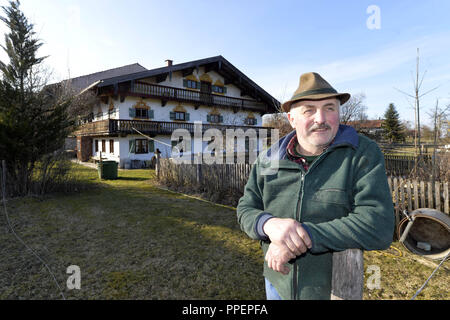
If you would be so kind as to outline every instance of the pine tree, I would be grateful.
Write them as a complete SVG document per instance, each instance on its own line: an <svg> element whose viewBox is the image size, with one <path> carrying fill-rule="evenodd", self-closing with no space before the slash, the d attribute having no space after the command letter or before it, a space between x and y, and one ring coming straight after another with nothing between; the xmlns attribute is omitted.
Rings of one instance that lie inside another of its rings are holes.
<svg viewBox="0 0 450 320"><path fill-rule="evenodd" d="M9 32L5 34L5 45L1 46L9 58L9 63L0 62L0 160L6 160L9 194L21 195L33 192L31 187L33 176L36 177L36 167L38 166L42 169L43 158L48 157L63 146L64 140L72 129L73 123L67 115L67 109L71 101L67 99L62 100L57 96L50 93L45 85L41 67L43 60L47 57L37 57L37 52L43 43L35 37L32 25L21 11L19 1L10 1L8 7L2 7L5 15L0 17L1 21L9 28Z"/></svg>
<svg viewBox="0 0 450 320"><path fill-rule="evenodd" d="M402 126L400 122L399 115L393 103L390 103L384 115L384 120L382 126L384 130L384 136L390 143L397 142L401 142L405 140L404 131Z"/></svg>

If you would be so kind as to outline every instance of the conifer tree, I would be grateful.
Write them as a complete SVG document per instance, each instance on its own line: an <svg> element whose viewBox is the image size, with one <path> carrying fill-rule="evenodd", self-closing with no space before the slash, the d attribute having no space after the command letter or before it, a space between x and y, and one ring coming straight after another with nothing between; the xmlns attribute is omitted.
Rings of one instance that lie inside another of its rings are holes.
<svg viewBox="0 0 450 320"><path fill-rule="evenodd" d="M9 193L15 195L23 195L32 192L31 185L36 166L42 163L42 159L52 154L64 145L64 140L73 128L73 123L68 116L67 111L71 99L62 99L51 93L45 85L45 78L42 72L42 62L47 57L38 57L37 52L43 43L35 37L35 33L31 24L20 9L20 1L10 1L8 7L2 6L4 16L0 16L0 20L5 23L9 30L5 35L4 45L0 46L7 54L9 62L0 61L0 160L6 160Z"/></svg>
<svg viewBox="0 0 450 320"><path fill-rule="evenodd" d="M382 126L384 130L383 136L391 143L396 142L401 142L405 140L404 131L402 126L400 122L399 115L393 103L390 103L384 115L384 120Z"/></svg>

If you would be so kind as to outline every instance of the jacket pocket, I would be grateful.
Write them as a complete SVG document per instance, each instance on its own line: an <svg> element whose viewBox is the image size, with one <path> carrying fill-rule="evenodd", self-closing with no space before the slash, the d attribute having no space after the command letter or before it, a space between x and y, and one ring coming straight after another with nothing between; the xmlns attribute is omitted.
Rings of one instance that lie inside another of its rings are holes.
<svg viewBox="0 0 450 320"><path fill-rule="evenodd" d="M344 189L336 189L330 188L328 189L320 189L315 192L311 200L313 201L332 204L341 205L349 209L350 209L350 204L349 197Z"/></svg>

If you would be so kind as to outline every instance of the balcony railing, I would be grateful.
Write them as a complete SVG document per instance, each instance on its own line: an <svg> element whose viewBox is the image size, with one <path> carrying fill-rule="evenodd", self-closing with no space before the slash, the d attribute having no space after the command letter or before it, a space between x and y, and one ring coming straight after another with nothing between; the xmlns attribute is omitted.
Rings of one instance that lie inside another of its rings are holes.
<svg viewBox="0 0 450 320"><path fill-rule="evenodd" d="M195 104L213 106L226 106L236 108L250 109L258 111L262 111L266 109L266 104L252 100L236 98L197 91L171 87L139 82L135 82L130 91L131 94L168 100L173 100L193 103Z"/></svg>
<svg viewBox="0 0 450 320"><path fill-rule="evenodd" d="M185 129L194 134L194 123L182 122L151 121L139 120L131 120L109 119L94 122L86 123L80 126L73 134L83 136L108 135L133 134L137 132L132 128L134 128L143 133L151 135L164 134L170 134L177 129ZM270 135L270 127L250 126L222 125L218 124L211 124L202 124L202 130L203 132L210 128L214 128L223 131L227 129L242 129L244 132L248 129L253 129L258 132L262 129L268 130L266 135Z"/></svg>

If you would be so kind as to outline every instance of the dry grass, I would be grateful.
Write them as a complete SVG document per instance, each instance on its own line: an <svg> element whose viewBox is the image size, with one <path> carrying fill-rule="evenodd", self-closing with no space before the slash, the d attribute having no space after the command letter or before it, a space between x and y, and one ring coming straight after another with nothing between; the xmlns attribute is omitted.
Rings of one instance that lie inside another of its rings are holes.
<svg viewBox="0 0 450 320"><path fill-rule="evenodd" d="M99 181L95 170L74 165L73 169L84 182L92 184L91 189L74 194L55 194L40 198L30 197L8 200L7 206L11 222L16 231L49 265L68 299L265 299L264 285L261 273L263 258L257 241L250 240L237 226L235 210L157 188L154 184L154 174L152 170L119 170L119 180ZM61 299L60 293L43 265L18 242L7 228L4 213L1 209L0 222L0 299ZM427 266L414 260L415 256L404 251L403 257L395 257L374 252L365 252L365 265L378 264L381 269L381 289L369 290L365 288L365 299L409 299L433 271L433 263ZM436 275L418 298L437 299L449 299L447 284L450 279L448 261ZM81 290L68 290L66 286L66 268L71 265L78 265L81 270Z"/></svg>

